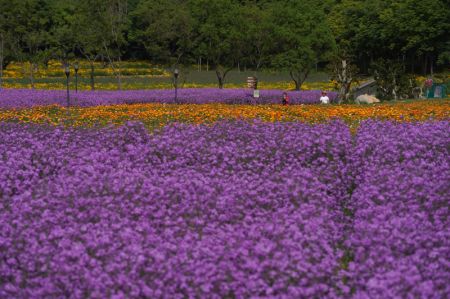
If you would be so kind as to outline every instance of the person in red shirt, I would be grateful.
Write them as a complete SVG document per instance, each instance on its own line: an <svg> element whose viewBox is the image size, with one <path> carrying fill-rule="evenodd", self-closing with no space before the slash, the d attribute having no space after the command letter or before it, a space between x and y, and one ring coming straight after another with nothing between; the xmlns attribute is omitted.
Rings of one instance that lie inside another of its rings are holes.
<svg viewBox="0 0 450 299"><path fill-rule="evenodd" d="M287 93L285 92L283 92L282 99L282 105L288 105L289 103L289 97Z"/></svg>

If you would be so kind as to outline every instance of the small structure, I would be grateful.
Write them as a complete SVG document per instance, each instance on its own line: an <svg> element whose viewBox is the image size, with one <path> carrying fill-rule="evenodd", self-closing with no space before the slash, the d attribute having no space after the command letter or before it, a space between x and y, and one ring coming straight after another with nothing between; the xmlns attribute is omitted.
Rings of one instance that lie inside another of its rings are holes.
<svg viewBox="0 0 450 299"><path fill-rule="evenodd" d="M255 77L247 77L247 86L248 88L257 89L258 79Z"/></svg>
<svg viewBox="0 0 450 299"><path fill-rule="evenodd" d="M253 96L250 102L252 104L256 104L260 97L260 93L258 89L257 90L258 80L256 77L247 77L247 87L253 89Z"/></svg>
<svg viewBox="0 0 450 299"><path fill-rule="evenodd" d="M377 85L375 80L374 79L370 79L372 80L367 81L360 85L354 88L353 93L353 97L356 98L362 95L366 95L364 94L371 95L375 95L377 92Z"/></svg>
<svg viewBox="0 0 450 299"><path fill-rule="evenodd" d="M428 99L439 98L446 98L447 96L447 86L444 84L438 84L432 83L434 84L430 87L432 88L427 89L426 96Z"/></svg>

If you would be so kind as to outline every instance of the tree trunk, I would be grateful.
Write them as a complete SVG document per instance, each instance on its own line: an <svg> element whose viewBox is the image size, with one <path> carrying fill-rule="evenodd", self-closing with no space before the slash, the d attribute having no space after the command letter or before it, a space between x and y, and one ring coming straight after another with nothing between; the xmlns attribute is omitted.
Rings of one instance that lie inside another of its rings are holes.
<svg viewBox="0 0 450 299"><path fill-rule="evenodd" d="M34 82L34 63L30 63L30 80L31 88L34 89L35 89Z"/></svg>
<svg viewBox="0 0 450 299"><path fill-rule="evenodd" d="M338 104L342 104L341 103L346 101L346 97L347 93L346 86L343 84L340 88L338 98Z"/></svg>
<svg viewBox="0 0 450 299"><path fill-rule="evenodd" d="M293 71L290 71L289 73L292 80L294 81L295 85L295 90L298 91L300 90L301 86L299 83L299 80L295 78L294 73L293 75Z"/></svg>
<svg viewBox="0 0 450 299"><path fill-rule="evenodd" d="M433 57L431 54L430 59L430 72L432 79L433 77L433 68L434 60L433 62Z"/></svg>
<svg viewBox="0 0 450 299"><path fill-rule="evenodd" d="M3 56L4 55L0 54L0 89L2 89L3 81Z"/></svg>
<svg viewBox="0 0 450 299"><path fill-rule="evenodd" d="M402 57L403 71L406 72L406 58L404 53Z"/></svg>
<svg viewBox="0 0 450 299"><path fill-rule="evenodd" d="M363 73L366 74L368 73L367 68L367 60L366 60L364 55L362 59L363 69Z"/></svg>
<svg viewBox="0 0 450 299"><path fill-rule="evenodd" d="M118 71L118 89L121 90L122 90L121 74L121 70L119 66Z"/></svg>
<svg viewBox="0 0 450 299"><path fill-rule="evenodd" d="M394 101L397 101L398 97L397 93L397 89L396 74L394 74L393 79L393 87L392 94L393 92Z"/></svg>
<svg viewBox="0 0 450 299"><path fill-rule="evenodd" d="M296 72L292 71L291 69L290 74L290 75L295 84L295 90L299 91L300 89L301 91L301 87L308 77L309 73L310 73L310 69L304 69L304 70Z"/></svg>
<svg viewBox="0 0 450 299"><path fill-rule="evenodd" d="M428 59L426 58L428 58L426 54L424 54L423 67L423 73L426 77L427 73L428 64L427 66Z"/></svg>
<svg viewBox="0 0 450 299"><path fill-rule="evenodd" d="M118 89L121 90L121 70L120 66L121 62L121 58L120 49L117 50L119 50L119 54L117 56L117 66L114 59L110 54L107 46L105 42L104 44L104 47L109 64L111 66L113 73L116 77L118 80ZM179 56L178 59L180 58Z"/></svg>
<svg viewBox="0 0 450 299"><path fill-rule="evenodd" d="M216 74L218 81L218 85L219 89L223 89L224 82L224 78L223 74L220 70L216 69Z"/></svg>
<svg viewBox="0 0 450 299"><path fill-rule="evenodd" d="M119 55L118 60L117 67L118 71L117 72L118 76L117 74L118 80L118 89L121 90L122 90L121 73L121 59Z"/></svg>
<svg viewBox="0 0 450 299"><path fill-rule="evenodd" d="M3 79L3 73L4 55L4 45L3 36L0 36L0 89L2 89Z"/></svg>
<svg viewBox="0 0 450 299"><path fill-rule="evenodd" d="M106 69L105 68L107 67L108 63L105 58L104 55L101 55L102 68Z"/></svg>
<svg viewBox="0 0 450 299"><path fill-rule="evenodd" d="M258 61L256 65L256 71L258 72L261 66L261 61L262 63L261 59L258 59ZM245 66L245 70L246 72L246 68Z"/></svg>
<svg viewBox="0 0 450 299"><path fill-rule="evenodd" d="M219 89L223 89L224 84L226 76L228 73L232 68L229 68L224 71L223 70L221 66L217 66L216 69L216 77L217 75Z"/></svg>
<svg viewBox="0 0 450 299"><path fill-rule="evenodd" d="M346 59L342 59L335 65L335 69L334 71L336 75L339 86L340 84L338 99L338 104L345 103L349 101L351 84L353 80L353 76L349 68L350 67Z"/></svg>
<svg viewBox="0 0 450 299"><path fill-rule="evenodd" d="M90 66L90 82L92 92L94 90L95 90L94 72L94 62L91 60L89 60Z"/></svg>

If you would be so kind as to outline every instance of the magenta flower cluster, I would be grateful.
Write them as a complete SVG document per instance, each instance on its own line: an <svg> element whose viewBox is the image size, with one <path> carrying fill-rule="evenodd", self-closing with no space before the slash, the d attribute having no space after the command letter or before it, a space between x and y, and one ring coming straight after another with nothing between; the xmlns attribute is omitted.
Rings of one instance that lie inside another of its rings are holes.
<svg viewBox="0 0 450 299"><path fill-rule="evenodd" d="M203 104L213 103L236 104L272 104L281 103L283 90L260 90L260 96L257 100L253 98L253 90L249 89L188 88L178 90L176 102L174 90L138 90L116 91L81 91L77 93L71 92L71 105L80 106L93 106L119 104L152 103L176 103ZM67 100L66 92L61 90L41 90L19 89L0 89L0 108L18 108L57 104L62 106L66 106ZM321 91L289 91L290 101L291 104L316 104L320 103ZM336 99L337 95L334 91L328 94L332 102Z"/></svg>
<svg viewBox="0 0 450 299"><path fill-rule="evenodd" d="M117 129L69 129L32 125L0 123L0 297L147 298L237 298L260 297L295 298L370 298L415 297L445 297L450 291L445 282L449 277L448 264L449 248L448 197L449 161L448 157L449 123L403 124L366 122L354 138L344 123L337 121L313 126L301 123L223 122L208 126L174 124L151 134L140 123L129 123Z"/></svg>

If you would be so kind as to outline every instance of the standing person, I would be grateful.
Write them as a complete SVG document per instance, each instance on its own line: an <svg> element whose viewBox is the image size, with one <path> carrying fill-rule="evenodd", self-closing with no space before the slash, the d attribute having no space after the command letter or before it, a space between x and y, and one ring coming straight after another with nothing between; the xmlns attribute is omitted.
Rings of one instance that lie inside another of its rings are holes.
<svg viewBox="0 0 450 299"><path fill-rule="evenodd" d="M282 105L288 105L289 103L289 97L287 93L285 92L283 92L282 97Z"/></svg>
<svg viewBox="0 0 450 299"><path fill-rule="evenodd" d="M320 98L320 102L323 104L329 104L330 102L330 100L328 96L327 97L327 93L326 91L322 91L322 96Z"/></svg>

